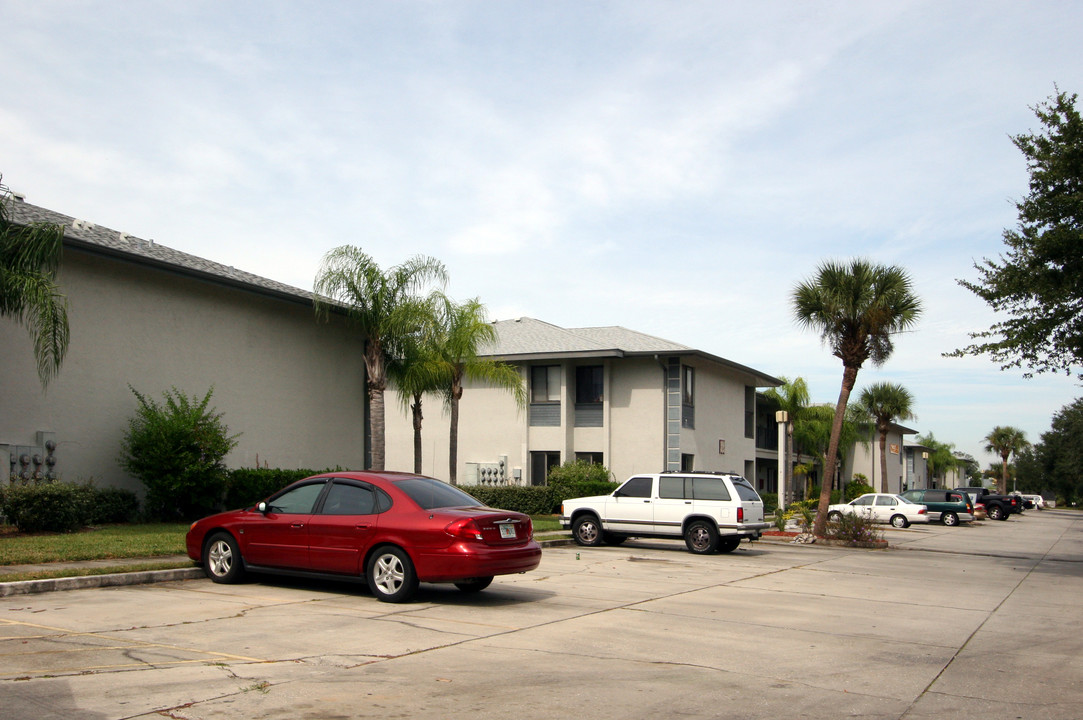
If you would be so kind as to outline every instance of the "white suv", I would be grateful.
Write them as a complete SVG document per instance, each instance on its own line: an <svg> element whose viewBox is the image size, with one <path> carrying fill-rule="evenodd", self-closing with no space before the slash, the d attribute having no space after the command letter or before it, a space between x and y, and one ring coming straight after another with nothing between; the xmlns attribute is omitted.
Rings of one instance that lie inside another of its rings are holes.
<svg viewBox="0 0 1083 720"><path fill-rule="evenodd" d="M742 538L758 539L771 524L764 522L763 502L751 484L741 476L729 473L679 472L634 475L610 495L570 499L562 503L561 527L571 529L575 542L586 547L606 543L616 545L631 537L684 538L689 551L699 554L731 552L737 548Z"/></svg>

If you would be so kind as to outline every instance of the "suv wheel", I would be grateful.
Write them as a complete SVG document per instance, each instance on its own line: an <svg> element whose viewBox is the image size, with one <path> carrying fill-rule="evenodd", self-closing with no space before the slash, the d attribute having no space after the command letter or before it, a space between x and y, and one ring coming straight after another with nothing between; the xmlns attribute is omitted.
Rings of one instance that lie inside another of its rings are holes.
<svg viewBox="0 0 1083 720"><path fill-rule="evenodd" d="M684 535L687 548L691 552L697 554L710 554L717 551L719 540L717 528L703 520L695 520L688 525Z"/></svg>
<svg viewBox="0 0 1083 720"><path fill-rule="evenodd" d="M731 553L739 547L741 541L739 537L728 537L720 539L718 549L719 553Z"/></svg>
<svg viewBox="0 0 1083 720"><path fill-rule="evenodd" d="M942 524L946 526L954 526L958 525L959 521L958 517L955 513L947 512L942 514L941 519Z"/></svg>
<svg viewBox="0 0 1083 720"><path fill-rule="evenodd" d="M596 546L601 544L602 540L602 532L599 521L594 515L587 514L579 516L573 523L572 528L572 533L574 541L579 545L584 546Z"/></svg>

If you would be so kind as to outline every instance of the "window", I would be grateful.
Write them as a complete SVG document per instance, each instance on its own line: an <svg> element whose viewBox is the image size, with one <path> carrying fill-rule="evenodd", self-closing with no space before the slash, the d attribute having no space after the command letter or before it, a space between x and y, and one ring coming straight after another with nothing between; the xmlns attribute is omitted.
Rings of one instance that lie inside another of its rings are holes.
<svg viewBox="0 0 1083 720"><path fill-rule="evenodd" d="M556 403L560 402L561 381L560 368L559 365L531 366L531 403Z"/></svg>
<svg viewBox="0 0 1083 720"><path fill-rule="evenodd" d="M576 368L576 403L603 403L603 368L600 364L590 366L581 366Z"/></svg>
<svg viewBox="0 0 1083 720"><path fill-rule="evenodd" d="M331 515L364 515L377 513L377 505L375 491L369 486L364 486L338 481L333 483L323 504L320 514Z"/></svg>
<svg viewBox="0 0 1083 720"><path fill-rule="evenodd" d="M547 480L548 474L551 469L560 465L560 451L533 451L530 453L531 465L531 484L537 486L542 486L547 484Z"/></svg>
<svg viewBox="0 0 1083 720"><path fill-rule="evenodd" d="M603 465L603 453L599 452L575 452L575 460L592 464Z"/></svg>
<svg viewBox="0 0 1083 720"><path fill-rule="evenodd" d="M894 497L881 495L876 497L876 506L893 506L898 504Z"/></svg>
<svg viewBox="0 0 1083 720"><path fill-rule="evenodd" d="M747 386L745 388L745 438L755 438L755 387Z"/></svg>
<svg viewBox="0 0 1083 720"><path fill-rule="evenodd" d="M306 484L289 490L271 499L267 504L267 511L276 513L289 514L311 514L316 501L324 488L326 481L319 481Z"/></svg>
<svg viewBox="0 0 1083 720"><path fill-rule="evenodd" d="M482 505L478 500L455 487L435 479L424 477L412 477L401 480L395 481L395 486L402 491L421 508L425 510L437 508L452 507L472 507Z"/></svg>
<svg viewBox="0 0 1083 720"><path fill-rule="evenodd" d="M681 384L682 392L682 427L689 428L695 428L695 409L694 404L695 368L688 366L682 366L682 380ZM692 468L681 467L684 471Z"/></svg>
<svg viewBox="0 0 1083 720"><path fill-rule="evenodd" d="M626 482L617 490L617 495L623 497L650 498L652 489L653 481L651 477L633 477Z"/></svg>
<svg viewBox="0 0 1083 720"><path fill-rule="evenodd" d="M694 461L695 457L694 454L681 454L681 471L686 472L694 471Z"/></svg>
<svg viewBox="0 0 1083 720"><path fill-rule="evenodd" d="M659 497L669 499L683 499L691 495L685 493L686 478L679 476L666 476L659 479Z"/></svg>
<svg viewBox="0 0 1083 720"><path fill-rule="evenodd" d="M871 495L866 495L854 500L851 504L855 506L872 506L875 496Z"/></svg>
<svg viewBox="0 0 1083 720"><path fill-rule="evenodd" d="M731 499L724 482L721 478L701 477L692 478L693 492L694 499L699 500L715 500L728 501Z"/></svg>

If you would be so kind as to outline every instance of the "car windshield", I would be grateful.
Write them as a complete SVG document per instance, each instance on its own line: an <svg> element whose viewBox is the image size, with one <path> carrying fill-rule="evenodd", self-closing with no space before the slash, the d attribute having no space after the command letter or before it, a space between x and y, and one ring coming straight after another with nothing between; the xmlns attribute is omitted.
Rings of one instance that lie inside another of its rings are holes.
<svg viewBox="0 0 1083 720"><path fill-rule="evenodd" d="M435 479L423 477L413 477L406 479L395 481L395 486L402 490L417 504L424 510L447 507L464 507L485 506L481 502L461 490Z"/></svg>

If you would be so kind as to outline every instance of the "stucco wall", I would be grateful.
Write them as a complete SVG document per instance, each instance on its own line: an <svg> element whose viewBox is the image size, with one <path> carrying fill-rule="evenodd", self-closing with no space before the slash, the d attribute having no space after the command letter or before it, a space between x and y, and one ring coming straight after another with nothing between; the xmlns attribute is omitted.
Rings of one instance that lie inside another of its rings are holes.
<svg viewBox="0 0 1083 720"><path fill-rule="evenodd" d="M94 480L99 484L142 489L138 480L127 475L116 462L120 440L137 403L128 386L157 399L171 387L200 398L213 385L212 401L232 433L242 433L226 464L235 467L262 465L287 468L364 467L364 399L363 340L339 319L317 325L310 305L272 298L118 260L66 248L59 282L70 303L71 346L58 376L43 393L37 377L27 330L7 318L0 321L0 444L31 444L40 429L56 433L58 469L63 480Z"/></svg>

